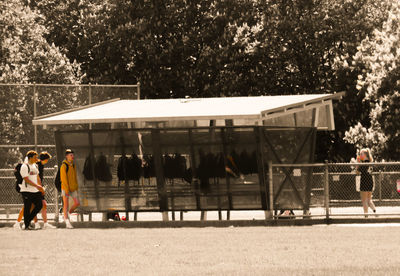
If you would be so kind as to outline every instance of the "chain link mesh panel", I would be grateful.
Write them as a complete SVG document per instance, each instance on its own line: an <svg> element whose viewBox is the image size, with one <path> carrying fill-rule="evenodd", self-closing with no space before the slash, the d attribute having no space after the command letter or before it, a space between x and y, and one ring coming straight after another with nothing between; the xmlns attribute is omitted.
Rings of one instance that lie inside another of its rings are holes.
<svg viewBox="0 0 400 276"><path fill-rule="evenodd" d="M380 206L389 207L387 214L398 212L392 208L400 205L400 163L342 163L340 164L273 164L273 178L274 210L302 210L307 211L311 209L328 210L328 212L338 216L355 214L362 215L362 208L360 196L360 190L364 190L361 178L360 168L365 167L364 171L372 176L372 199L376 206ZM324 212L319 211L319 215L325 215Z"/></svg>
<svg viewBox="0 0 400 276"><path fill-rule="evenodd" d="M16 182L13 169L0 169L0 219L7 219L10 215L14 214L18 214L23 205L23 201L20 193L17 192L15 188ZM53 219L56 212L55 204L57 191L54 185L55 168L45 168L44 172L44 176L43 185L45 188L46 193L45 195L45 199L48 205L47 210L48 216L48 220ZM39 219L41 216L39 214Z"/></svg>
<svg viewBox="0 0 400 276"><path fill-rule="evenodd" d="M360 170L361 167L366 167L368 173L372 176L373 182L373 198L375 203L379 205L400 205L400 196L397 190L397 181L400 180L400 163L378 163L364 164L353 163L349 164L329 164L329 178L330 184L329 188L331 205L350 205L359 204L360 198L360 183L362 188Z"/></svg>

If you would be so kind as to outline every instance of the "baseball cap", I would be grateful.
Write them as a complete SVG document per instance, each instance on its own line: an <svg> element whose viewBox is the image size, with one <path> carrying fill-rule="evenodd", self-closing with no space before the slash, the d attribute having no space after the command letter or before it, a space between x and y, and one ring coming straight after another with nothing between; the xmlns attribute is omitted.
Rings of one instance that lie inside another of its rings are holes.
<svg viewBox="0 0 400 276"><path fill-rule="evenodd" d="M68 149L65 151L65 155L69 154L74 153L74 151L70 149Z"/></svg>

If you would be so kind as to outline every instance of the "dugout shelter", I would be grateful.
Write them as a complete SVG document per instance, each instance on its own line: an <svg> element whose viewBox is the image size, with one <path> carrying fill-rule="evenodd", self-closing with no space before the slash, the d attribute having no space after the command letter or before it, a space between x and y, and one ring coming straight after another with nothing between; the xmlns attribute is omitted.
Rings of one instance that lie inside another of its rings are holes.
<svg viewBox="0 0 400 276"><path fill-rule="evenodd" d="M316 140L316 131L321 130L335 130L332 101L342 97L344 93L283 96L232 97L141 100L122 100L116 99L34 118L33 124L54 128L57 156L62 157L66 148L71 148L75 151L82 208L90 212L105 212L113 210L129 212L148 211L165 212L169 211L252 210L300 209L306 211L310 208L310 195L313 184L309 181L311 171L285 170L278 173L270 173L268 164L275 163L302 164L313 162ZM58 158L59 164L64 158Z"/></svg>

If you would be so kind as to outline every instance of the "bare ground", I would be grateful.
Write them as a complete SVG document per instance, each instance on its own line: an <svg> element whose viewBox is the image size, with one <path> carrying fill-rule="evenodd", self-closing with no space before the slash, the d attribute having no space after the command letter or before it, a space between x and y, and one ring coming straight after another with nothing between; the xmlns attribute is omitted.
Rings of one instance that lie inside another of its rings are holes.
<svg viewBox="0 0 400 276"><path fill-rule="evenodd" d="M368 275L400 275L399 249L400 227L392 226L378 227L378 225L366 227L331 225L327 226L217 228L117 229L66 229L27 231L18 231L11 228L0 228L0 275L162 275L353 275L357 274Z"/></svg>

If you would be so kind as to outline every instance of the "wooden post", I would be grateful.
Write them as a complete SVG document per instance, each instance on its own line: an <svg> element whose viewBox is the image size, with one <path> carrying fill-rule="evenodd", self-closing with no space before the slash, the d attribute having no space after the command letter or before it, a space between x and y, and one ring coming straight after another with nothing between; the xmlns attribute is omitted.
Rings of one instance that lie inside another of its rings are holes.
<svg viewBox="0 0 400 276"><path fill-rule="evenodd" d="M201 213L201 218L200 216L201 221L206 221L207 219L207 211L202 210Z"/></svg>
<svg viewBox="0 0 400 276"><path fill-rule="evenodd" d="M141 91L140 90L141 86L140 82L137 82L137 100L140 100L141 95Z"/></svg>
<svg viewBox="0 0 400 276"><path fill-rule="evenodd" d="M89 145L90 150L91 166L92 164L91 169L93 177L94 185L95 189L96 205L98 211L100 208L99 189L99 185L98 181L96 177L95 168L94 168L96 160L95 161L95 156L93 142L93 138L92 131L90 130L88 131Z"/></svg>
<svg viewBox="0 0 400 276"><path fill-rule="evenodd" d="M152 129L151 131L153 150L154 161L156 177L157 185L159 200L159 206L164 221L168 221L168 200L165 187L165 179L163 170L162 165L161 153L160 136L160 129Z"/></svg>
<svg viewBox="0 0 400 276"><path fill-rule="evenodd" d="M261 206L263 210L268 210L268 200L267 195L269 194L268 192L268 188L267 183L270 183L265 178L265 166L263 154L263 149L264 145L262 131L264 130L260 127L254 127L254 131L256 142L256 151L257 161L258 175L260 190Z"/></svg>
<svg viewBox="0 0 400 276"><path fill-rule="evenodd" d="M225 177L227 189L228 202L229 206L229 210L232 210L233 208L232 188L231 186L230 179L229 175L225 172ZM228 155L228 147L227 142L225 129L223 128L222 127L221 131L222 149L223 147L224 161L225 167L227 166L226 162L226 158ZM226 120L226 124L233 124L231 121L233 120Z"/></svg>
<svg viewBox="0 0 400 276"><path fill-rule="evenodd" d="M196 208L197 210L201 210L200 191L199 183L197 179L197 169L196 171L197 166L196 161L194 148L193 143L193 136L192 129L189 129L188 133L189 137L190 151L190 162L192 170L192 174L193 182L195 190L194 192L196 197Z"/></svg>
<svg viewBox="0 0 400 276"><path fill-rule="evenodd" d="M265 212L266 218L267 219L269 219L273 217L274 206L274 202L273 185L273 167L272 160L269 160L268 165L269 174L268 172L269 178L268 184L269 190L268 188L269 198L269 204L268 208L269 210Z"/></svg>
<svg viewBox="0 0 400 276"><path fill-rule="evenodd" d="M303 215L308 217L310 213L309 208L310 210L311 194L312 187L313 181L312 183L313 175L313 167L309 167L307 170L307 179L305 185L305 197L303 209ZM316 128L310 130L312 133L310 139L311 137L311 144L309 158L309 163L313 163L314 161L315 150L316 144ZM316 109L314 109L313 112L313 121L315 121L316 113Z"/></svg>

